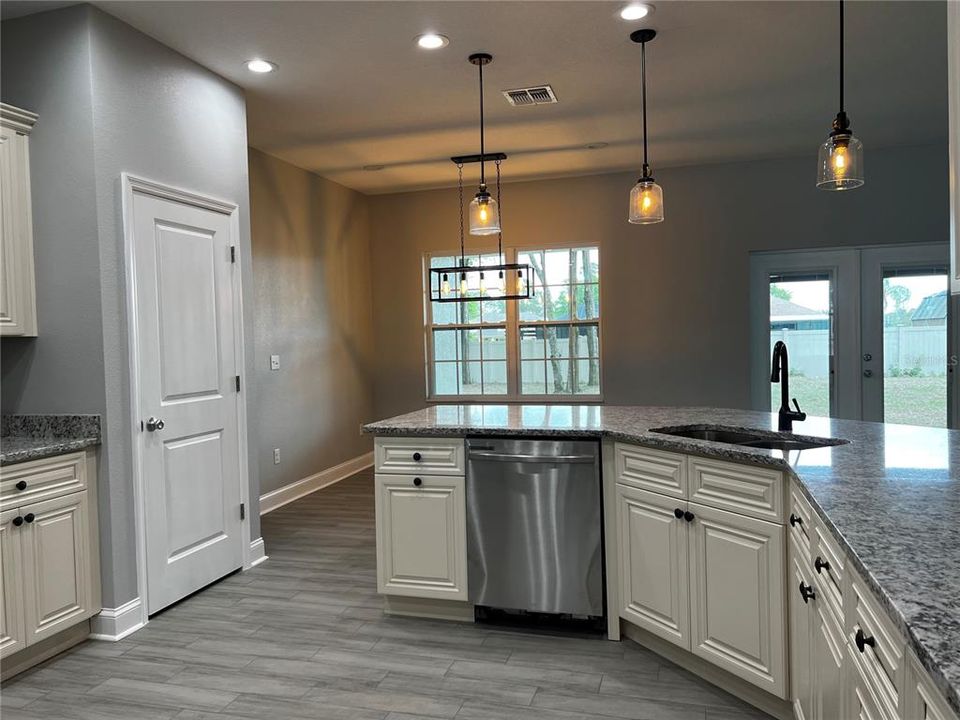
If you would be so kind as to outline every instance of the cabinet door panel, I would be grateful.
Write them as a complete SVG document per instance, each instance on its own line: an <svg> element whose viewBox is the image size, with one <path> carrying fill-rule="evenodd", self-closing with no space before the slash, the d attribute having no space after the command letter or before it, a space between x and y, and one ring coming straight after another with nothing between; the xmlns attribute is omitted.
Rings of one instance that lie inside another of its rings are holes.
<svg viewBox="0 0 960 720"><path fill-rule="evenodd" d="M0 335L23 336L36 336L35 284L30 196L29 152L28 137L4 123L0 128ZM9 106L4 104L0 111L5 123Z"/></svg>
<svg viewBox="0 0 960 720"><path fill-rule="evenodd" d="M691 524L690 551L691 641L693 652L782 698L787 698L784 584L784 531L783 526L691 503L690 510L695 516Z"/></svg>
<svg viewBox="0 0 960 720"><path fill-rule="evenodd" d="M15 527L11 521L20 514L16 508L0 514L0 657L5 657L25 647L25 629L23 595L23 573L21 547L21 528Z"/></svg>
<svg viewBox="0 0 960 720"><path fill-rule="evenodd" d="M812 699L811 650L812 631L811 627L812 611L809 600L805 604L800 593L800 584L812 585L811 573L805 561L801 559L802 548L798 548L798 543L795 539L791 544L790 563L791 576L788 585L788 600L790 620L790 656L791 698L793 702L796 720L812 720Z"/></svg>
<svg viewBox="0 0 960 720"><path fill-rule="evenodd" d="M812 616L814 625L811 646L812 660L811 669L813 688L814 717L818 720L832 720L843 715L844 686L844 650L842 630L822 592L818 592Z"/></svg>
<svg viewBox="0 0 960 720"><path fill-rule="evenodd" d="M378 589L380 593L413 597L467 600L466 565L465 483L464 477L417 476L421 483L416 485L414 476L376 474L376 516L378 572Z"/></svg>
<svg viewBox="0 0 960 720"><path fill-rule="evenodd" d="M35 518L21 527L26 530L22 535L25 576L25 599L27 635L31 644L74 624L91 610L91 582L92 574L88 527L87 495L85 491L64 496L56 499L22 507L20 511L26 519L30 513Z"/></svg>
<svg viewBox="0 0 960 720"><path fill-rule="evenodd" d="M620 611L621 617L689 650L688 533L687 522L675 516L675 509L686 510L684 502L619 484L616 489L617 501L618 548L620 555Z"/></svg>

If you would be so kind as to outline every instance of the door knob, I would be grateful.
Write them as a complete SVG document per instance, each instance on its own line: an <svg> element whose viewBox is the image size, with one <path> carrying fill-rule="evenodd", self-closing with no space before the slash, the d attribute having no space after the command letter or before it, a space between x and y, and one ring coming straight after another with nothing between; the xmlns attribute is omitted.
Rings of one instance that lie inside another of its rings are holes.
<svg viewBox="0 0 960 720"><path fill-rule="evenodd" d="M26 523L31 523L35 520L35 515L32 513L27 513L23 518Z"/></svg>
<svg viewBox="0 0 960 720"><path fill-rule="evenodd" d="M24 521L23 517L19 516L18 516L14 518L13 517L12 524L17 527L18 527L22 525Z"/></svg>
<svg viewBox="0 0 960 720"><path fill-rule="evenodd" d="M872 360L872 354L870 353L864 353L863 356L863 360L868 362Z"/></svg>
<svg viewBox="0 0 960 720"><path fill-rule="evenodd" d="M26 489L27 485L26 481L22 480L21 480L16 483L15 487L18 491L22 491Z"/></svg>
<svg viewBox="0 0 960 720"><path fill-rule="evenodd" d="M814 563L817 574L822 574L822 570L830 570L830 565L828 561L823 561L821 557L817 556Z"/></svg>
<svg viewBox="0 0 960 720"><path fill-rule="evenodd" d="M420 462L422 458L422 456L420 452L414 452L412 456L412 459L416 462Z"/></svg>
<svg viewBox="0 0 960 720"><path fill-rule="evenodd" d="M688 522L689 522L693 521L695 517L694 513L690 512L691 511L688 511L684 512L684 519Z"/></svg>
<svg viewBox="0 0 960 720"><path fill-rule="evenodd" d="M154 417L150 417L146 423L146 430L150 432L161 430L166 426L163 420Z"/></svg>
<svg viewBox="0 0 960 720"><path fill-rule="evenodd" d="M416 487L420 487L422 484L422 479L418 477L414 478L413 483Z"/></svg>
<svg viewBox="0 0 960 720"><path fill-rule="evenodd" d="M871 636L866 636L862 629L858 629L855 636L855 643L860 653L865 653L865 646L875 647L875 638Z"/></svg>
<svg viewBox="0 0 960 720"><path fill-rule="evenodd" d="M800 593L803 600L805 604L809 602L810 599L815 599L816 595L815 591L811 585L807 585L801 580L799 587Z"/></svg>
<svg viewBox="0 0 960 720"><path fill-rule="evenodd" d="M684 515L684 511L679 508L674 509L674 514L677 519L683 519Z"/></svg>
<svg viewBox="0 0 960 720"><path fill-rule="evenodd" d="M792 527L794 527L798 524L802 525L803 521L801 517L794 514L791 514L789 518L789 522Z"/></svg>
<svg viewBox="0 0 960 720"><path fill-rule="evenodd" d="M863 372L863 376L867 378L869 378L873 376L873 371L869 369L865 369Z"/></svg>

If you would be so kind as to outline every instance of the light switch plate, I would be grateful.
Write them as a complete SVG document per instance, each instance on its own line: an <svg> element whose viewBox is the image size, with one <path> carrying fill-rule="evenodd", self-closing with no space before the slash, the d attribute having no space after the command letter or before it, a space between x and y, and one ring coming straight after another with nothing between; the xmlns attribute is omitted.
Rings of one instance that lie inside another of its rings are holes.
<svg viewBox="0 0 960 720"><path fill-rule="evenodd" d="M270 355L270 369L275 371L280 369L280 355Z"/></svg>
<svg viewBox="0 0 960 720"><path fill-rule="evenodd" d="M274 464L279 464L280 462L280 449L278 448L274 448L273 452L274 458Z"/></svg>

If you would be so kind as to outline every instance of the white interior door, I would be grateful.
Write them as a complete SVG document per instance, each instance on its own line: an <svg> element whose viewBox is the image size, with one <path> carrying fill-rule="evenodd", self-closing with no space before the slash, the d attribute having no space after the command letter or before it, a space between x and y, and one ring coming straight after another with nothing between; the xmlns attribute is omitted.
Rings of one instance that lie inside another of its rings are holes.
<svg viewBox="0 0 960 720"><path fill-rule="evenodd" d="M130 215L135 289L139 408L142 415L141 454L148 613L153 613L242 566L243 558L241 526L241 469L239 449L239 365L235 341L234 273L238 267L231 260L233 226L229 215L135 192Z"/></svg>

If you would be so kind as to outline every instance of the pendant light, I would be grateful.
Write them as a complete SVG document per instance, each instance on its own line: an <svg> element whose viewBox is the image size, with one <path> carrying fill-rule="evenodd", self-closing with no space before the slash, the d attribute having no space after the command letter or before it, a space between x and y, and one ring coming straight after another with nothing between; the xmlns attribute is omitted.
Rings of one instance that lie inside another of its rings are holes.
<svg viewBox="0 0 960 720"><path fill-rule="evenodd" d="M488 192L485 180L485 158L483 72L483 67L492 62L492 55L485 53L474 53L469 56L469 62L478 68L479 77L480 139L481 174L479 188L469 207L469 234L482 236L500 233L500 221L497 201Z"/></svg>
<svg viewBox="0 0 960 720"><path fill-rule="evenodd" d="M821 189L839 191L857 188L864 184L862 142L851 132L849 120L844 109L844 1L839 1L840 16L839 26L840 32L840 109L832 124L833 129L825 142L821 145L818 155L818 170L817 187Z"/></svg>
<svg viewBox="0 0 960 720"><path fill-rule="evenodd" d="M645 52L646 43L654 39L657 31L647 28L632 32L629 39L641 45L641 83L643 142L643 158L642 175L630 192L629 222L635 224L650 224L664 221L662 188L656 183L651 175L648 163L647 136L646 85Z"/></svg>

